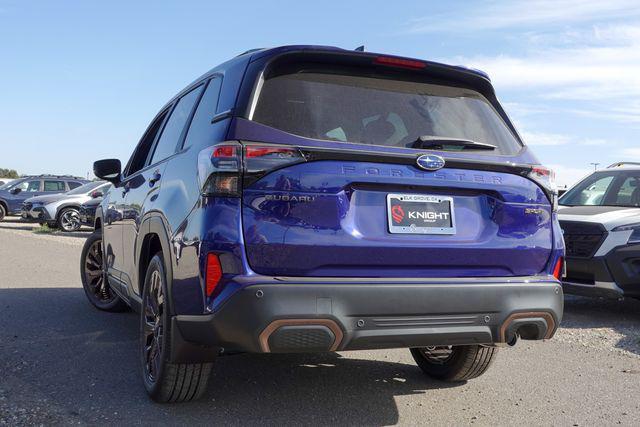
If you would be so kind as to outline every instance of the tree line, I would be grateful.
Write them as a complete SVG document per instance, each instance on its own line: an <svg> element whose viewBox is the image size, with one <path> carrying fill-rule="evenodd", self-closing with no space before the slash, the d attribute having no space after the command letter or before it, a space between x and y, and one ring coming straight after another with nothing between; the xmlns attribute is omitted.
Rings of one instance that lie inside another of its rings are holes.
<svg viewBox="0 0 640 427"><path fill-rule="evenodd" d="M0 178L5 178L14 179L19 178L19 175L17 171L13 169L10 169L0 168Z"/></svg>

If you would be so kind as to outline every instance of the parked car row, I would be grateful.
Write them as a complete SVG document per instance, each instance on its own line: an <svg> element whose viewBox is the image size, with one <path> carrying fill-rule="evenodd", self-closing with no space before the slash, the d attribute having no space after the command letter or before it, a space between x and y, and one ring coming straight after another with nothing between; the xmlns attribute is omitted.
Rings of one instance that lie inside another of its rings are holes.
<svg viewBox="0 0 640 427"><path fill-rule="evenodd" d="M28 176L15 180L0 187L0 221L4 219L6 215L19 215L23 221L45 224L52 228L58 228L67 232L76 231L83 225L93 226L93 221L85 215L85 222L82 221L81 213L84 202L98 202L112 185L105 181L93 181L71 176L49 175L41 175L37 176Z"/></svg>
<svg viewBox="0 0 640 427"><path fill-rule="evenodd" d="M21 211L21 216L23 220L31 222L37 222L69 232L76 231L82 226L82 222L80 212L84 203L101 198L111 186L112 184L102 181L88 183L68 192L59 194L40 196L28 199L23 203Z"/></svg>

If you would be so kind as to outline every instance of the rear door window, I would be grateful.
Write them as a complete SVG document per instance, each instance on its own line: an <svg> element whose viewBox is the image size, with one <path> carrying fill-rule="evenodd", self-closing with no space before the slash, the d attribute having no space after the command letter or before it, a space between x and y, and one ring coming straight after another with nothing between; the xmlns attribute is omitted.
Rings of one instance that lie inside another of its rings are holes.
<svg viewBox="0 0 640 427"><path fill-rule="evenodd" d="M165 125L159 140L156 145L150 164L154 164L172 155L176 152L177 147L194 106L202 90L202 85L183 96L177 103Z"/></svg>
<svg viewBox="0 0 640 427"><path fill-rule="evenodd" d="M305 69L299 72L279 75L265 80L249 119L290 133L309 138L397 147L416 148L416 141L420 136L462 139L497 146L494 151L482 151L486 153L511 155L518 152L522 146L490 102L478 92L472 89L448 85L442 82L411 81L343 73L335 70L328 72ZM453 145L444 145L443 149L462 149Z"/></svg>
<svg viewBox="0 0 640 427"><path fill-rule="evenodd" d="M50 180L45 180L44 183L44 191L47 192L62 192L66 191L64 181Z"/></svg>

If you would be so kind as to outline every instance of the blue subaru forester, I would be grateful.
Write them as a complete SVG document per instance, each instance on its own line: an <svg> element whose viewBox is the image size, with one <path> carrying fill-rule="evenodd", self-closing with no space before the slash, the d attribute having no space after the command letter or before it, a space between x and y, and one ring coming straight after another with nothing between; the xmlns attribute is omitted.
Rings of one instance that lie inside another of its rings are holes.
<svg viewBox="0 0 640 427"><path fill-rule="evenodd" d="M563 240L556 216L556 192L551 171L541 165L525 145L497 100L488 76L478 71L421 60L317 46L289 46L248 51L198 78L162 108L147 129L124 169L114 158L95 162L94 173L115 185L96 213L95 233L85 242L80 269L87 298L100 310L118 311L131 307L140 313L140 354L142 379L152 399L163 402L188 401L203 394L216 357L238 353L326 352L369 349L408 348L424 373L443 381L464 381L484 374L500 346L514 344L518 338L534 340L552 338L562 317Z"/></svg>

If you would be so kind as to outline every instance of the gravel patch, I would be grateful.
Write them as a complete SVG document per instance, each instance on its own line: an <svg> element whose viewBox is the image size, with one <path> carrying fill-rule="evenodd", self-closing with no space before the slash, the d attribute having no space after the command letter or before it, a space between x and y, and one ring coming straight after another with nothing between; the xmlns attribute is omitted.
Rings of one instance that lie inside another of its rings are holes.
<svg viewBox="0 0 640 427"><path fill-rule="evenodd" d="M567 295L565 299L565 314L561 326L554 339L565 342L574 343L587 348L603 350L632 357L640 358L640 301L632 298L626 298L622 300L582 297Z"/></svg>

